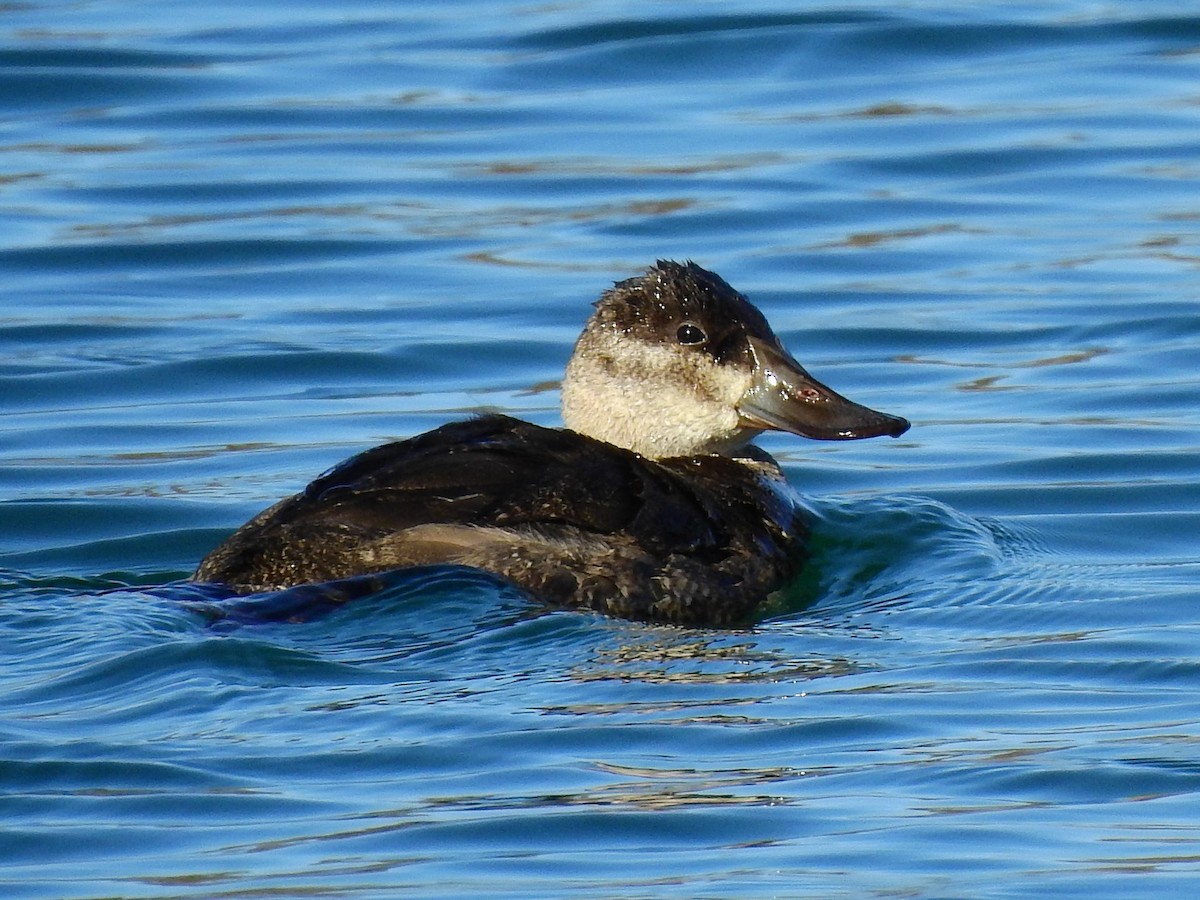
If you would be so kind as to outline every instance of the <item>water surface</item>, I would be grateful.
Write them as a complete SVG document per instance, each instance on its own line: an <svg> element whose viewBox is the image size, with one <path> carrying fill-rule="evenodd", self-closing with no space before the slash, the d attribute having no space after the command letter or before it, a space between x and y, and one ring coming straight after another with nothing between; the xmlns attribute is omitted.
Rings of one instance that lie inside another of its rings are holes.
<svg viewBox="0 0 1200 900"><path fill-rule="evenodd" d="M1196 279L1200 248L1200 19L1170 3L908 4L628 3L54 4L33 0L0 13L0 653L1 890L11 897L421 896L604 897L1164 897L1200 888L1200 551L1200 314ZM658 258L696 259L750 295L809 369L846 395L914 421L902 440L828 445L764 438L818 514L813 563L797 584L746 631L691 631L539 609L492 580L456 569L419 572L314 621L219 626L170 588L239 523L355 451L485 408L557 425L557 380L594 296Z"/></svg>

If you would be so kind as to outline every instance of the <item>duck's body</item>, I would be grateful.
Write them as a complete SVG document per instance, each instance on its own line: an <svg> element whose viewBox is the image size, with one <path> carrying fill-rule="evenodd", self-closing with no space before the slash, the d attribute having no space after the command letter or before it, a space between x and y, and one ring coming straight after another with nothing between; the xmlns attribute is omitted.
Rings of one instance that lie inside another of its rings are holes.
<svg viewBox="0 0 1200 900"><path fill-rule="evenodd" d="M586 608L622 617L699 624L729 624L742 618L792 571L803 548L803 522L775 464L713 455L652 461L630 451L566 430L551 429L495 415L450 424L414 438L374 448L340 465L297 494L257 516L205 560L196 577L230 583L240 590L274 590L302 582L327 581L362 573L434 563L457 563L493 572L551 604Z"/></svg>
<svg viewBox="0 0 1200 900"><path fill-rule="evenodd" d="M621 283L602 297L572 357L563 388L564 418L572 430L549 429L503 416L488 416L450 424L414 438L377 447L352 458L250 521L204 559L194 579L224 583L240 592L264 591L404 567L441 563L467 565L494 573L546 601L624 617L702 625L726 625L742 620L797 569L805 553L805 515L773 459L746 442L766 427L830 440L903 433L909 423L853 404L811 379L785 352L759 312L720 278L696 266L661 262L644 276Z"/></svg>

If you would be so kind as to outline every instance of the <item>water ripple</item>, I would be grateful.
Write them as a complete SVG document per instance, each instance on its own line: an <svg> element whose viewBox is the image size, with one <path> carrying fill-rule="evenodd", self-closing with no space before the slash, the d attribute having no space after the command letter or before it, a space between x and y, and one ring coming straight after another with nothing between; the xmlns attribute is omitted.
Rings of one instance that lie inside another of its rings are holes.
<svg viewBox="0 0 1200 900"><path fill-rule="evenodd" d="M701 896L1189 896L1197 878L1197 482L1196 101L1200 20L1175 4L817 6L525 5L496 2L307 5L45 4L7 5L0 41L3 312L0 318L0 687L3 892L26 897L276 895ZM659 256L697 259L750 294L805 365L847 395L914 420L902 441L822 444L764 437L817 514L810 565L752 627L724 632L665 627L546 610L476 573L429 569L342 593L227 598L181 582L233 527L351 453L491 406L556 425L556 381L595 294Z"/></svg>

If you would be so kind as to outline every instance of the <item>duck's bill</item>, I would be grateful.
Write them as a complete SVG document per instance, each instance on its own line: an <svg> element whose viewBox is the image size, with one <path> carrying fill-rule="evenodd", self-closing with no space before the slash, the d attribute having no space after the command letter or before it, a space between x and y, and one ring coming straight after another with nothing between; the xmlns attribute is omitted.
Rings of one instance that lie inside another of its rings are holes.
<svg viewBox="0 0 1200 900"><path fill-rule="evenodd" d="M779 430L819 440L855 440L887 435L897 438L911 427L906 419L873 410L849 400L817 381L781 348L753 339L751 343L756 359L754 382L737 406L742 423L749 428Z"/></svg>

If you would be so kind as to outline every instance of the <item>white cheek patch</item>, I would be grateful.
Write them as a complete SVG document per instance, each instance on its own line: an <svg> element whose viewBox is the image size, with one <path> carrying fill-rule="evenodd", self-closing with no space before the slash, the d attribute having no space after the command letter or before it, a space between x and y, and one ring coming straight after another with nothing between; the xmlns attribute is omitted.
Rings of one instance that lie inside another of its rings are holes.
<svg viewBox="0 0 1200 900"><path fill-rule="evenodd" d="M696 349L664 344L650 344L625 337L592 334L583 339L569 365L563 387L563 416L569 428L652 457L689 455L730 449L750 435L740 428L736 406L751 383L752 373L730 366L723 366Z"/></svg>

